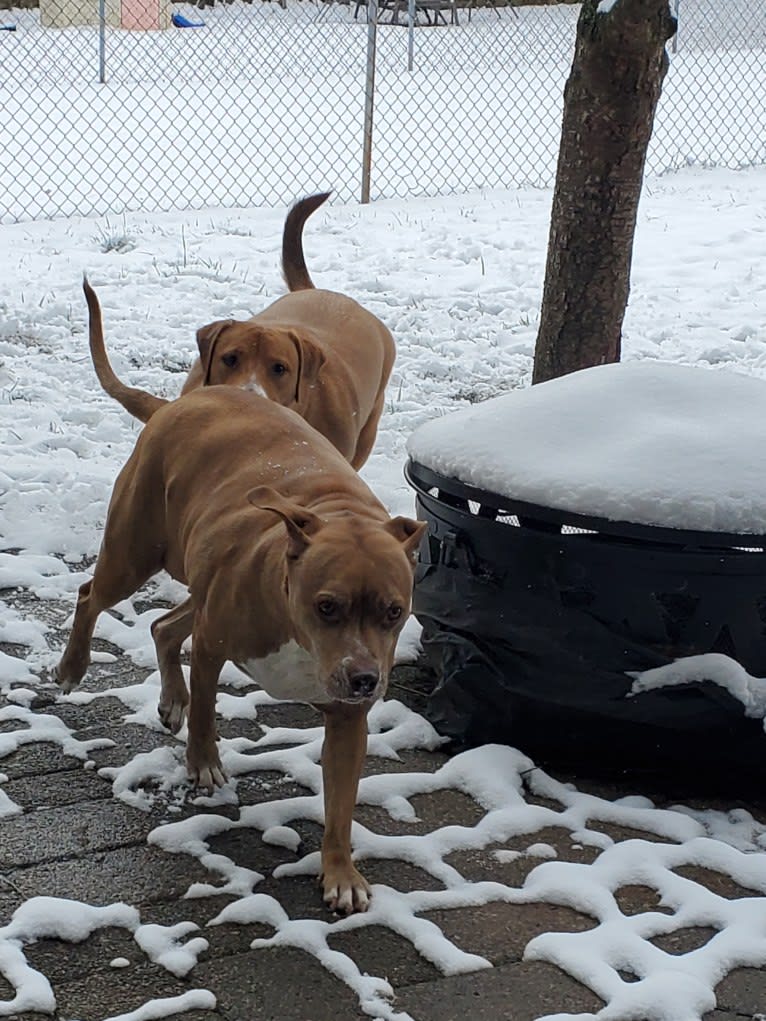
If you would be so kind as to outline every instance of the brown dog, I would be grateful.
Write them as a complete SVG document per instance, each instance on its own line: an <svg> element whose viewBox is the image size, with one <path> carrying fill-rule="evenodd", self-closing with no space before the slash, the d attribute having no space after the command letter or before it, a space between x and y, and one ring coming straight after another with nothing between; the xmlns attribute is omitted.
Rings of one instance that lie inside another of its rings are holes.
<svg viewBox="0 0 766 1021"><path fill-rule="evenodd" d="M248 321L221 320L203 327L196 333L200 358L194 363L182 390L183 395L204 385L227 384L253 391L293 409L327 438L357 470L365 463L373 446L395 355L394 339L382 322L352 299L337 293L315 288L306 268L302 246L302 230L307 217L330 196L327 192L302 199L289 211L283 232L282 270L290 292ZM96 372L103 389L143 422L166 401L141 390L125 386L113 372L105 350L100 308L94 291L85 280L84 287L90 315L90 349Z"/></svg>
<svg viewBox="0 0 766 1021"><path fill-rule="evenodd" d="M350 849L352 815L366 747L366 716L373 702L385 693L398 635L410 611L415 551L426 524L402 517L390 519L382 505L333 446L295 414L260 396L217 385L161 407L147 424L116 481L93 578L80 588L72 631L56 674L65 692L77 685L87 669L92 634L98 613L132 594L161 568L189 586L190 598L155 621L152 628L161 676L160 718L171 731L178 732L188 711L187 764L191 780L207 788L226 782L216 745L215 705L218 676L225 660L232 660L276 697L311 702L324 712L326 732L322 759L325 811L322 869L325 900L334 911L366 910L370 888L352 864ZM190 698L181 672L180 645L192 634Z"/></svg>

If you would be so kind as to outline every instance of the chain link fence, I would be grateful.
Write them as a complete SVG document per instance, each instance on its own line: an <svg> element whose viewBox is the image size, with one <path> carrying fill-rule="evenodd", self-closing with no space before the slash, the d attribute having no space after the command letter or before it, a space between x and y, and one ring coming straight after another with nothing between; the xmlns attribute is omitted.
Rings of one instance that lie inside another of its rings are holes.
<svg viewBox="0 0 766 1021"><path fill-rule="evenodd" d="M348 4L295 0L217 3L207 6L159 0L39 0L39 7L0 11L0 221L214 206L285 205L302 193L329 188L342 200L435 194L519 185L550 186L555 176L563 90L573 51L579 4L506 5L503 0L408 0L352 0ZM651 174L690 164L742 166L766 162L766 4L742 0L670 0L679 4L679 33L671 44L671 66L658 113L647 168Z"/></svg>

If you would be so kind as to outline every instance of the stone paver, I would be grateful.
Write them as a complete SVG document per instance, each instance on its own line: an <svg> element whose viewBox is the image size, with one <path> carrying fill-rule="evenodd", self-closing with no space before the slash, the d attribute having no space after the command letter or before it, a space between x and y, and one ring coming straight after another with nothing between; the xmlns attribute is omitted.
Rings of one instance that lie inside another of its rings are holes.
<svg viewBox="0 0 766 1021"><path fill-rule="evenodd" d="M84 763L76 757L63 755L58 748L47 744L31 744L24 746L1 760L2 772L11 780L26 777L41 778L50 773L59 773L63 771L81 771Z"/></svg>
<svg viewBox="0 0 766 1021"><path fill-rule="evenodd" d="M340 933L330 936L328 943L331 948L343 952L352 958L362 973L377 974L387 979L396 989L422 982L435 982L441 978L441 974L436 967L419 954L409 941L383 926L370 926L348 933Z"/></svg>
<svg viewBox="0 0 766 1021"><path fill-rule="evenodd" d="M747 888L739 884L729 876L720 872L696 866L686 866L675 869L676 873L703 885L719 896L729 899L737 899L758 896L760 891Z"/></svg>
<svg viewBox="0 0 766 1021"><path fill-rule="evenodd" d="M192 858L184 854L170 855L155 848L142 845L135 845L67 860L50 862L25 868L7 870L6 875L26 898L42 895L79 900L94 904L107 904L119 901L133 903L182 897L192 882L199 881L208 882L215 879Z"/></svg>
<svg viewBox="0 0 766 1021"><path fill-rule="evenodd" d="M118 969L114 968L77 980L61 984L56 988L57 1004L60 1017L80 1021L94 1021L98 1019L115 1017L137 1009L146 1003L147 990L151 989L154 998L178 996L193 988L202 988L197 983L175 978L163 968L146 963ZM186 1014L181 1016L184 1021L188 1021Z"/></svg>
<svg viewBox="0 0 766 1021"><path fill-rule="evenodd" d="M232 1021L353 1021L367 1017L359 1010L356 997L347 986L332 976L309 954L292 948L262 949L256 954L236 955L226 959L198 965L194 973L194 980L217 993L219 1012Z"/></svg>
<svg viewBox="0 0 766 1021"><path fill-rule="evenodd" d="M118 846L143 845L148 831L147 820L136 811L114 800L100 800L93 802L82 802L59 808L47 808L10 818L3 823L0 851L0 869L11 864L17 868L113 849Z"/></svg>
<svg viewBox="0 0 766 1021"><path fill-rule="evenodd" d="M508 861L499 861L494 855L501 845L496 844L480 849L456 852L446 857L446 861L458 869L462 875L473 881L498 881L510 886L522 886L527 876L543 859L532 855L523 855ZM570 831L561 827L545 827L538 830L517 836L502 844L503 850L523 852L533 845L546 844L553 847L557 855L567 861L590 864L598 855L600 849L590 846L582 846L572 839Z"/></svg>
<svg viewBox="0 0 766 1021"><path fill-rule="evenodd" d="M3 789L10 799L27 812L37 812L48 808L111 799L112 795L111 784L92 770L83 770L81 762L76 769L46 774L43 791L39 776L34 774L20 776L3 784ZM0 760L4 769L6 761Z"/></svg>
<svg viewBox="0 0 766 1021"><path fill-rule="evenodd" d="M703 946L716 935L717 930L709 927L687 927L662 936L656 937L650 941L656 946L668 953L678 955L689 953Z"/></svg>
<svg viewBox="0 0 766 1021"><path fill-rule="evenodd" d="M481 971L418 984L398 991L396 1005L422 1021L532 1021L547 1013L579 1013L594 1012L604 1005L593 994L552 966L537 962L512 963Z"/></svg>
<svg viewBox="0 0 766 1021"><path fill-rule="evenodd" d="M597 925L595 919L561 906L546 904L514 904L495 902L483 906L431 912L424 916L437 924L444 934L463 950L483 956L494 965L521 960L527 943L542 932L571 932L584 931Z"/></svg>
<svg viewBox="0 0 766 1021"><path fill-rule="evenodd" d="M761 969L745 968L739 968L729 973L715 989L718 1007L734 1013L744 1014L749 1018L757 1014L766 1015L766 971Z"/></svg>
<svg viewBox="0 0 766 1021"><path fill-rule="evenodd" d="M648 912L673 913L673 909L669 906L661 904L660 894L653 888L641 885L625 885L614 891L615 900L621 912L627 916Z"/></svg>

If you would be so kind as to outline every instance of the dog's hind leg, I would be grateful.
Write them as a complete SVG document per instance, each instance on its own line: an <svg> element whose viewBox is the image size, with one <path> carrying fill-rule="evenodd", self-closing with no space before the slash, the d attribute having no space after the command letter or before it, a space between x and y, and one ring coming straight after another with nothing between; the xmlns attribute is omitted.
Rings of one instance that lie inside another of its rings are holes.
<svg viewBox="0 0 766 1021"><path fill-rule="evenodd" d="M179 605L154 621L151 628L156 649L161 679L161 690L158 711L162 724L175 734L180 730L185 719L189 697L181 668L180 655L181 645L192 632L194 613L191 597Z"/></svg>
<svg viewBox="0 0 766 1021"><path fill-rule="evenodd" d="M80 587L77 602L74 621L63 655L54 672L57 681L64 691L68 692L78 685L85 673L90 659L90 645L98 611L92 612L92 578Z"/></svg>
<svg viewBox="0 0 766 1021"><path fill-rule="evenodd" d="M110 557L106 541L101 548L92 579L82 585L79 590L73 625L65 650L55 672L56 679L64 692L69 692L79 684L86 672L90 658L90 646L97 618L101 612L130 596L157 571L158 567L153 565L139 572L136 567L128 565L124 556L118 558Z"/></svg>
<svg viewBox="0 0 766 1021"><path fill-rule="evenodd" d="M358 438L355 452L350 461L353 468L358 471L366 462L372 450L376 438L379 420L384 406L384 392L381 392L377 398L373 409Z"/></svg>
<svg viewBox="0 0 766 1021"><path fill-rule="evenodd" d="M220 650L220 642L209 638L204 629L205 615L198 610L194 613L190 679L190 700L188 709L187 770L192 783L208 790L225 784L226 778L219 755L217 744L218 735L215 717L218 680L225 659Z"/></svg>

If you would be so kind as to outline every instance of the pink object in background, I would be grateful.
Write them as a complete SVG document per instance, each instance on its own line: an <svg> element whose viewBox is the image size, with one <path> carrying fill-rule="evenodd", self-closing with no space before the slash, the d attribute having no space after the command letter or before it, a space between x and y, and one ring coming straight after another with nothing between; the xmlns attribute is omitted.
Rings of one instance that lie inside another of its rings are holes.
<svg viewBox="0 0 766 1021"><path fill-rule="evenodd" d="M121 27L125 29L138 30L145 30L158 29L162 27L160 23L160 0L121 0Z"/></svg>

